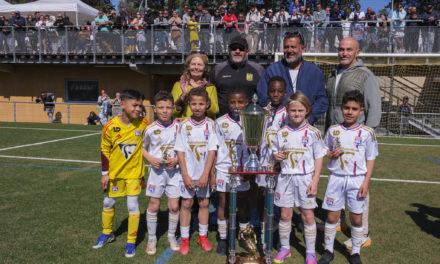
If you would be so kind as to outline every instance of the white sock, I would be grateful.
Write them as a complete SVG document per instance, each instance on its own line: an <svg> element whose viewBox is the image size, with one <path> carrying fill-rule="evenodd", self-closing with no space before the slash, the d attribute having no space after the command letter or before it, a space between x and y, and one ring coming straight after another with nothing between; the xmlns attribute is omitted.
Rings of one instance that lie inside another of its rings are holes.
<svg viewBox="0 0 440 264"><path fill-rule="evenodd" d="M304 226L304 232L306 248L306 253L315 253L316 234L316 223L313 225L309 225L311 226L305 225Z"/></svg>
<svg viewBox="0 0 440 264"><path fill-rule="evenodd" d="M203 225L199 223L199 236L203 236L207 235L208 230L208 226L210 225Z"/></svg>
<svg viewBox="0 0 440 264"><path fill-rule="evenodd" d="M180 226L181 237L184 238L189 238L190 228L190 226L185 226L187 227Z"/></svg>
<svg viewBox="0 0 440 264"><path fill-rule="evenodd" d="M248 227L249 223L249 222L245 223L239 223L239 228L242 232L243 231Z"/></svg>
<svg viewBox="0 0 440 264"><path fill-rule="evenodd" d="M352 248L352 252L351 253L352 255L357 253L358 255L360 252L360 251L362 244L363 231L363 227L356 227L352 226L351 229Z"/></svg>
<svg viewBox="0 0 440 264"><path fill-rule="evenodd" d="M331 224L327 222L325 224L324 241L325 239L325 249L333 253L334 245L334 241L337 231L337 229L338 223L334 224Z"/></svg>
<svg viewBox="0 0 440 264"><path fill-rule="evenodd" d="M175 235L179 219L179 214L172 214L170 211L169 213L169 221L168 236L171 237L175 237Z"/></svg>
<svg viewBox="0 0 440 264"><path fill-rule="evenodd" d="M222 220L218 219L217 222L218 226L218 230L220 239L226 239L227 237L227 220Z"/></svg>
<svg viewBox="0 0 440 264"><path fill-rule="evenodd" d="M291 227L291 222L289 221L285 222L281 221L279 223L279 229L280 241L281 247L285 248L290 250L290 239Z"/></svg>
<svg viewBox="0 0 440 264"><path fill-rule="evenodd" d="M147 224L148 236L148 240L157 240L156 236L157 220L157 211L156 213L152 213L147 210L146 218Z"/></svg>

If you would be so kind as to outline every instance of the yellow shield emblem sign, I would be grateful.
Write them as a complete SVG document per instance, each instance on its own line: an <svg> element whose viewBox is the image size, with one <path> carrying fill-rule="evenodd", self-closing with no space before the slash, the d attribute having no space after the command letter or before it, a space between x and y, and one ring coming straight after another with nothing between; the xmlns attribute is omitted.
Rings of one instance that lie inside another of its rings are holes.
<svg viewBox="0 0 440 264"><path fill-rule="evenodd" d="M287 131L283 131L285 132L282 132L282 137L287 137L288 136L288 132Z"/></svg>
<svg viewBox="0 0 440 264"><path fill-rule="evenodd" d="M246 80L250 82L253 81L253 74L251 73L247 73L246 76Z"/></svg>

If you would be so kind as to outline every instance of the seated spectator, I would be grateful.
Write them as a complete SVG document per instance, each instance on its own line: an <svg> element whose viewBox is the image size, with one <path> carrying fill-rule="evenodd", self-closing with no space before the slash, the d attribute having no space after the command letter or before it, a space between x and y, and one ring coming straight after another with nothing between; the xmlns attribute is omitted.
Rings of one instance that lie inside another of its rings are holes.
<svg viewBox="0 0 440 264"><path fill-rule="evenodd" d="M87 120L85 124L86 125L101 125L100 119L97 114L93 111L92 110L87 118Z"/></svg>

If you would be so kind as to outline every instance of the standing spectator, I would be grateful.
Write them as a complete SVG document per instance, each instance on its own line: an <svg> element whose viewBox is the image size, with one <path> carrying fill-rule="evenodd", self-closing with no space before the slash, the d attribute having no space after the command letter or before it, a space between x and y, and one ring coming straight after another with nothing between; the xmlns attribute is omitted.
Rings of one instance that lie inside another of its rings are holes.
<svg viewBox="0 0 440 264"><path fill-rule="evenodd" d="M55 99L55 97L53 93L48 93L47 91L43 91L42 93L41 91L41 95L36 97L36 103L43 103L44 105L44 111L47 112L49 123L52 123L53 121L53 116L55 104L54 105Z"/></svg>
<svg viewBox="0 0 440 264"><path fill-rule="evenodd" d="M371 13L367 13L367 18L365 40L366 43L365 52L373 52L376 50L377 38L377 20L376 15L374 11L369 12Z"/></svg>
<svg viewBox="0 0 440 264"><path fill-rule="evenodd" d="M129 18L128 12L125 7L122 7L119 13L119 16L124 20L127 22L128 22L128 18Z"/></svg>
<svg viewBox="0 0 440 264"><path fill-rule="evenodd" d="M97 100L98 107L97 111L98 111L100 119L100 121L102 124L106 124L108 120L108 117L111 113L111 105L110 98L106 92L105 90L101 90L101 96L98 97L98 102Z"/></svg>
<svg viewBox="0 0 440 264"><path fill-rule="evenodd" d="M98 11L98 15L95 19L96 26L97 26L99 31L97 32L96 37L97 45L101 52L107 51L107 52L111 53L113 52L108 42L108 36L110 32L110 26L109 28L110 23L108 18L104 13L102 10Z"/></svg>
<svg viewBox="0 0 440 264"><path fill-rule="evenodd" d="M357 15L355 15L350 25L350 37L351 37L357 41L359 46L358 46L360 50L362 50L364 46L364 23L359 21Z"/></svg>
<svg viewBox="0 0 440 264"><path fill-rule="evenodd" d="M277 21L272 9L268 9L268 14L267 31L267 46L268 53L272 53L278 51L278 47L277 47L279 31L277 27Z"/></svg>
<svg viewBox="0 0 440 264"><path fill-rule="evenodd" d="M308 7L307 7L301 20L301 24L303 25L303 35L306 47L309 47L311 50L311 41L313 33L313 17L311 11L312 10Z"/></svg>
<svg viewBox="0 0 440 264"><path fill-rule="evenodd" d="M198 34L199 24L196 20L196 16L197 15L193 14L190 21L188 21L187 26L190 31L190 43L191 51L197 51L199 42L199 36Z"/></svg>
<svg viewBox="0 0 440 264"><path fill-rule="evenodd" d="M37 21L35 25L40 31L40 38L41 42L40 46L40 50L42 50L42 53L45 54L49 51L48 46L48 34L46 26L46 19L45 17L41 15L39 21Z"/></svg>
<svg viewBox="0 0 440 264"><path fill-rule="evenodd" d="M221 8L226 9L228 8L228 6L227 1L225 0L223 1L222 2L222 3L219 7L219 9L223 9Z"/></svg>
<svg viewBox="0 0 440 264"><path fill-rule="evenodd" d="M255 4L251 4L251 10L247 13L246 17L246 21L248 28L248 34L249 52L252 53L256 53L258 47L258 43L259 29L258 24L260 21L260 14L257 9Z"/></svg>
<svg viewBox="0 0 440 264"><path fill-rule="evenodd" d="M240 36L245 39L247 39L247 27L245 19L245 17L244 13L240 12L238 16L238 20L236 24L235 25L236 32L235 32L234 36Z"/></svg>
<svg viewBox="0 0 440 264"><path fill-rule="evenodd" d="M266 9L262 8L261 10L260 8L260 20L258 24L258 28L259 32L258 36L257 49L259 51L261 51L266 54L267 52L267 28L269 20L268 16L266 14Z"/></svg>
<svg viewBox="0 0 440 264"><path fill-rule="evenodd" d="M17 48L16 52L25 52L25 34L24 32L25 28L24 28L26 23L24 18L21 16L19 11L15 11L10 23L14 28L15 38L17 42Z"/></svg>
<svg viewBox="0 0 440 264"><path fill-rule="evenodd" d="M139 26L136 35L137 49L138 53L146 53L147 51L147 46L146 42L147 42L146 34L145 30L143 26Z"/></svg>
<svg viewBox="0 0 440 264"><path fill-rule="evenodd" d="M5 41L5 36L3 32L3 28L5 25L5 20L4 16L0 16L0 53L4 52L5 51L4 47L5 47L4 39Z"/></svg>
<svg viewBox="0 0 440 264"><path fill-rule="evenodd" d="M36 29L35 27L36 23L31 14L26 19L26 37L28 38L28 42L27 40L26 44L28 52L33 54L37 53L38 35L37 37Z"/></svg>
<svg viewBox="0 0 440 264"><path fill-rule="evenodd" d="M184 13L182 17L182 22L185 24L187 24L189 20L190 21L191 20L191 16L192 14L191 9L188 8L184 10Z"/></svg>
<svg viewBox="0 0 440 264"><path fill-rule="evenodd" d="M345 20L346 16L344 11L339 9L339 5L338 4L334 4L332 9L330 11L330 21L329 28L330 26L329 33L329 51L332 52L336 52L336 37L338 38L338 42L340 42L343 37L342 26L340 21Z"/></svg>
<svg viewBox="0 0 440 264"><path fill-rule="evenodd" d="M355 6L355 10L351 13L350 12L349 20L352 21L354 20L355 16L357 16L359 22L360 21L364 21L365 19L365 14L362 10L361 12L361 8L360 4L356 4Z"/></svg>
<svg viewBox="0 0 440 264"><path fill-rule="evenodd" d="M289 18L290 16L285 7L283 6L281 6L280 11L275 14L276 20L277 24L278 22L278 27L281 27L281 31L280 29L278 33L278 36L280 32L282 36L288 29ZM277 49L281 47L281 43L279 42L279 38L280 37L276 38L276 43L279 43L276 46Z"/></svg>
<svg viewBox="0 0 440 264"><path fill-rule="evenodd" d="M183 48L184 46L183 42L182 29L182 19L178 16L178 12L173 10L172 17L168 20L168 24L171 25L171 40L174 45L179 53L183 52Z"/></svg>
<svg viewBox="0 0 440 264"><path fill-rule="evenodd" d="M393 11L392 16L393 25L394 29L394 38L398 46L396 51L402 53L406 52L405 51L403 42L404 36L404 32L405 24L404 20L406 16L406 12L403 8L403 4L399 3L397 8L398 9Z"/></svg>
<svg viewBox="0 0 440 264"><path fill-rule="evenodd" d="M206 53L210 53L210 43L211 15L210 15L207 7L203 7L202 12L202 14L199 19L200 27L200 50Z"/></svg>
<svg viewBox="0 0 440 264"><path fill-rule="evenodd" d="M421 19L420 18L417 13L416 8L415 6L414 6L410 15L407 21L406 20L405 31L405 38L406 48L406 52L413 53L414 53L418 52L418 45L420 33L421 26L422 24L419 20Z"/></svg>
<svg viewBox="0 0 440 264"><path fill-rule="evenodd" d="M240 36L236 36L231 41L229 45L229 60L216 65L210 74L210 81L217 87L218 97L218 104L220 109L219 116L228 113L228 109L227 96L230 91L239 89L245 91L248 98L250 100L256 91L257 84L264 69L262 66L254 62L248 61L248 44L246 40Z"/></svg>
<svg viewBox="0 0 440 264"><path fill-rule="evenodd" d="M163 10L163 15L166 20L167 18L167 22L168 21L170 17L169 14L168 10L166 9Z"/></svg>
<svg viewBox="0 0 440 264"><path fill-rule="evenodd" d="M377 32L377 37L378 43L375 52L381 52L385 53L389 52L389 38L391 30L390 27L390 23L388 19L385 14L381 14L379 20Z"/></svg>
<svg viewBox="0 0 440 264"><path fill-rule="evenodd" d="M257 90L260 105L265 106L269 103L268 90L268 81L275 76L282 76L286 81L286 86L287 94L283 100L284 104L290 96L297 91L303 92L309 99L312 105L312 112L309 119L309 123L312 124L322 115L327 111L328 105L328 101L325 89L325 80L322 71L314 64L303 59L302 55L306 50L304 39L300 33L286 33L283 39L283 44L284 58L280 61L274 63L267 68L264 72L258 83Z"/></svg>
<svg viewBox="0 0 440 264"><path fill-rule="evenodd" d="M299 13L298 15L297 9L293 9L292 13L289 18L288 22L290 29L291 32L298 31L300 27L302 27L301 21L302 17Z"/></svg>
<svg viewBox="0 0 440 264"><path fill-rule="evenodd" d="M398 111L400 115L400 135L406 135L408 130L409 124L409 120L410 116L412 113L412 109L410 105L408 103L408 97L406 96L403 97L403 102L399 107Z"/></svg>
<svg viewBox="0 0 440 264"><path fill-rule="evenodd" d="M224 23L223 23L221 14L219 9L216 9L213 16L211 18L211 22L214 28L213 27L214 41L214 47L216 52L219 53L227 52L225 47L223 47L224 41Z"/></svg>
<svg viewBox="0 0 440 264"><path fill-rule="evenodd" d="M90 40L91 32L86 29L86 27L82 26L81 27L78 33L78 39L76 40L76 44L75 48L74 53L79 54L86 54L88 49L88 45L90 42Z"/></svg>
<svg viewBox="0 0 440 264"><path fill-rule="evenodd" d="M118 91L115 96L116 96L112 103L112 117L115 117L119 115L122 111L120 104L121 102L120 94Z"/></svg>
<svg viewBox="0 0 440 264"><path fill-rule="evenodd" d="M203 5L200 3L199 3L196 10L195 9L194 14L196 17L196 21L200 21L200 18L203 14Z"/></svg>
<svg viewBox="0 0 440 264"><path fill-rule="evenodd" d="M8 52L11 53L14 51L15 45L15 40L12 35L12 28L10 25L10 21L8 20L4 20L4 26L2 29L2 34L4 35L5 43L5 52L8 53Z"/></svg>
<svg viewBox="0 0 440 264"><path fill-rule="evenodd" d="M158 52L166 52L167 50L167 40L168 40L167 36L166 27L168 26L168 22L166 18L164 18L163 13L163 11L159 11L158 16L154 21L154 27L155 35L157 39Z"/></svg>
<svg viewBox="0 0 440 264"><path fill-rule="evenodd" d="M143 21L142 24L146 33L147 45L147 50L152 51L154 48L154 44L153 42L153 47L151 47L151 38L153 38L152 28L154 23L154 17L152 13L150 8L146 8L145 13L143 17Z"/></svg>
<svg viewBox="0 0 440 264"><path fill-rule="evenodd" d="M365 19L368 21L373 19L371 19L374 12L374 16L376 16L376 15L375 13L370 6L369 8L368 6L367 11L365 14Z"/></svg>
<svg viewBox="0 0 440 264"><path fill-rule="evenodd" d="M62 14L60 12L57 16L53 26L56 27L57 35L57 42L55 43L53 43L52 47L54 51L54 53L61 53L65 52L66 30L65 26L65 22Z"/></svg>
<svg viewBox="0 0 440 264"><path fill-rule="evenodd" d="M49 52L53 54L55 54L57 51L57 46L56 46L58 39L56 30L54 27L55 17L46 15L46 27L48 31L48 42Z"/></svg>
<svg viewBox="0 0 440 264"><path fill-rule="evenodd" d="M237 17L233 14L231 9L228 9L226 14L227 15L223 16L222 20L225 26L225 37L224 39L225 43L225 47L229 45L229 43L233 36L233 32L235 27L235 25L238 21Z"/></svg>
<svg viewBox="0 0 440 264"><path fill-rule="evenodd" d="M433 6L429 3L425 12L422 16L422 19L424 23L425 28L422 28L423 48L423 52L426 53L432 53L433 47L434 42L435 32L437 29L437 24L440 17L438 12L433 10Z"/></svg>
<svg viewBox="0 0 440 264"><path fill-rule="evenodd" d="M299 0L297 0L293 1L290 5L289 4L288 11L291 16L293 14L293 10L296 10L296 13L302 16L301 9L300 9L301 7L299 3Z"/></svg>
<svg viewBox="0 0 440 264"><path fill-rule="evenodd" d="M235 1L231 1L230 3L230 7L229 10L230 10L232 14L234 14L235 17L238 17L240 11L239 10L237 7L237 3Z"/></svg>
<svg viewBox="0 0 440 264"><path fill-rule="evenodd" d="M313 12L313 18L315 29L314 47L316 52L324 52L324 48L325 30L324 23L326 19L326 14L325 10L323 10L321 5L319 2L316 6L316 11Z"/></svg>

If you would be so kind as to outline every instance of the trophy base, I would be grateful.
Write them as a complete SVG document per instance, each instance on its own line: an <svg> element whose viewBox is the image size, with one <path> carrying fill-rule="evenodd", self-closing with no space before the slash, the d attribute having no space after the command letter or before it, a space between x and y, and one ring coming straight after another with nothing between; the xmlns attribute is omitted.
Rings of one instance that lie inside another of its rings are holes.
<svg viewBox="0 0 440 264"><path fill-rule="evenodd" d="M264 258L263 257L259 257L251 258L247 257L237 256L234 264L264 264L265 262ZM231 264L228 261L228 259L226 259L226 264Z"/></svg>

